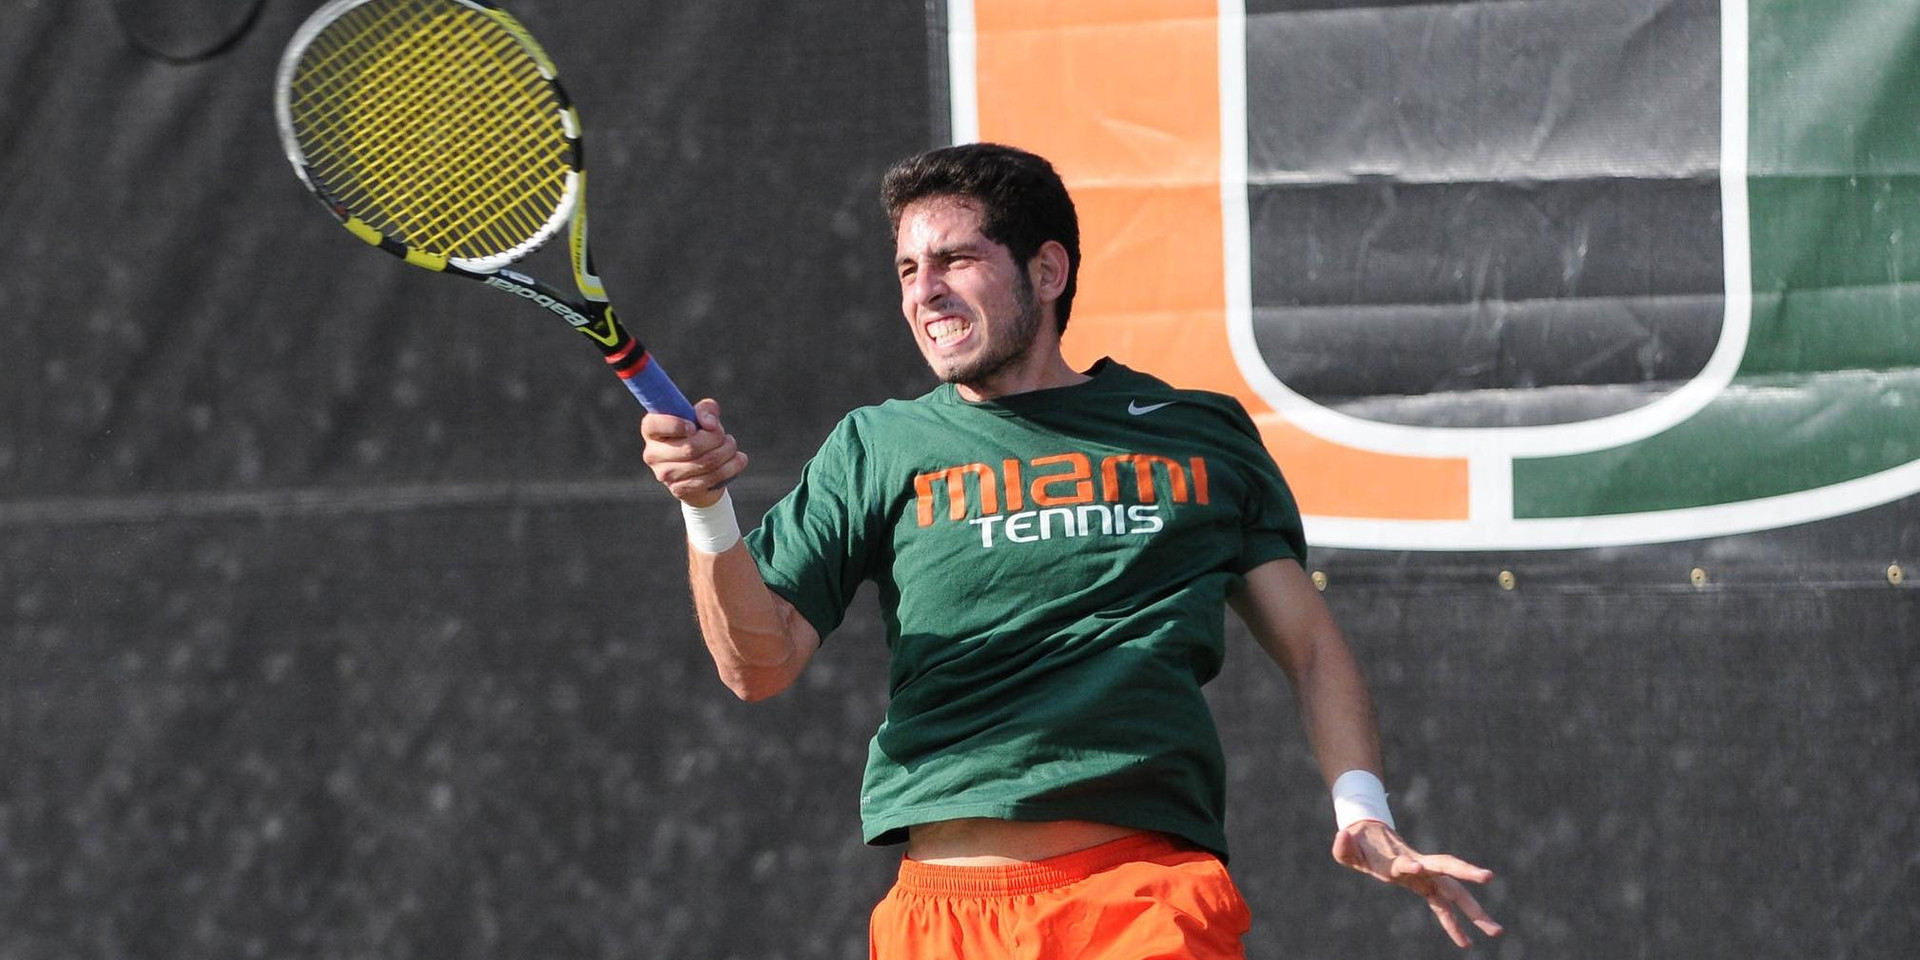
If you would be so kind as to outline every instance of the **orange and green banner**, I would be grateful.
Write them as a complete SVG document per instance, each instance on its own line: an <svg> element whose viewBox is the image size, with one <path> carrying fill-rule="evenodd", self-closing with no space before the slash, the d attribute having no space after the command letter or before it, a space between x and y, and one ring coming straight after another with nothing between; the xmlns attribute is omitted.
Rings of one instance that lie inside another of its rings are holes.
<svg viewBox="0 0 1920 960"><path fill-rule="evenodd" d="M946 7L953 138L1009 141L1054 159L1081 206L1086 263L1067 350L1077 363L1110 354L1177 383L1235 394L1253 413L1309 515L1310 536L1322 545L1390 549L1560 548L1700 538L1783 526L1856 511L1920 492L1920 315L1904 296L1920 261L1920 7L1802 0L1592 0L1580 3L1355 3L1332 0L953 0Z"/></svg>

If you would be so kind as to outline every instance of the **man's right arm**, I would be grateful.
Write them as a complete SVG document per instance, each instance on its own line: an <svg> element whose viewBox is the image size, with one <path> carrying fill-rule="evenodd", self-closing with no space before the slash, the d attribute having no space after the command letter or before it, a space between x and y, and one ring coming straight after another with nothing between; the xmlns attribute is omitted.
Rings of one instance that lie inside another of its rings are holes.
<svg viewBox="0 0 1920 960"><path fill-rule="evenodd" d="M693 597L703 637L723 682L740 698L751 702L768 698L790 687L822 643L816 629L789 603L767 588L751 555L743 543L716 554L689 548L689 568Z"/></svg>
<svg viewBox="0 0 1920 960"><path fill-rule="evenodd" d="M649 414L642 420L645 460L659 481L685 506L690 525L722 530L718 538L690 534L689 573L693 597L703 637L723 682L742 700L757 701L777 694L793 683L822 642L817 632L797 610L767 587L754 560L739 536L723 486L744 470L747 459L721 425L717 402L704 400L696 405L699 426L669 415Z"/></svg>

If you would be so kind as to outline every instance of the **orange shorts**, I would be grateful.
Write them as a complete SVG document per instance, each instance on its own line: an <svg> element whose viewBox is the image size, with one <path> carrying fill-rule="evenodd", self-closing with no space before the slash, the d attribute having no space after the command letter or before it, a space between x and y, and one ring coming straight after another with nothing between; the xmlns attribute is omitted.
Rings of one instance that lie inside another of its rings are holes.
<svg viewBox="0 0 1920 960"><path fill-rule="evenodd" d="M1249 911L1219 857L1153 833L1142 833L1062 856L1026 864L974 867L939 865L903 860L897 884L873 911L870 927L872 960L1149 960L1153 958L1244 959L1241 939L1250 927Z"/></svg>

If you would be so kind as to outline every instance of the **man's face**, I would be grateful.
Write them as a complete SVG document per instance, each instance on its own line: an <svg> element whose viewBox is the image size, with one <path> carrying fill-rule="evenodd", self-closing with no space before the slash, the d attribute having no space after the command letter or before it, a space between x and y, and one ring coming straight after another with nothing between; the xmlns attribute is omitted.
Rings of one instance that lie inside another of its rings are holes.
<svg viewBox="0 0 1920 960"><path fill-rule="evenodd" d="M902 212L896 237L896 267L901 286L903 312L926 362L943 381L971 386L983 384L1024 360L1037 339L1042 313L1025 265L1016 264L1007 248L981 233L982 212L976 203L962 198L934 197L911 203Z"/></svg>

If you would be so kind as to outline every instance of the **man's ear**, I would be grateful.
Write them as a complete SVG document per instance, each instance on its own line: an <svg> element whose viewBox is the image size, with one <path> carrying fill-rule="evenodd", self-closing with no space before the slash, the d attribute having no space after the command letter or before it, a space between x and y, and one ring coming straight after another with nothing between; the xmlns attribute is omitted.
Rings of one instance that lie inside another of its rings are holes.
<svg viewBox="0 0 1920 960"><path fill-rule="evenodd" d="M1043 243L1028 264L1029 277L1037 299L1042 302L1050 302L1058 299L1066 288L1070 266L1070 258L1064 246L1056 241L1049 240Z"/></svg>

